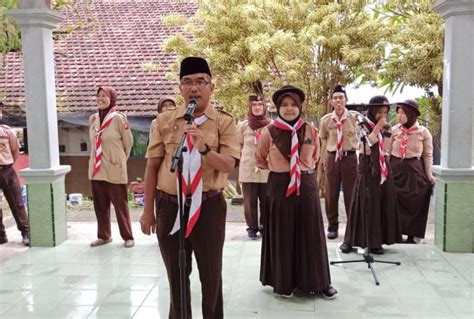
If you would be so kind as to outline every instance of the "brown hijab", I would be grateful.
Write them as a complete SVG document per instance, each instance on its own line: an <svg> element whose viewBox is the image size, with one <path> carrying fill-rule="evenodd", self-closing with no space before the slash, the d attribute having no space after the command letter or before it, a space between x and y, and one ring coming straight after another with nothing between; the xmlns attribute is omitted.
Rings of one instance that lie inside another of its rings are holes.
<svg viewBox="0 0 474 319"><path fill-rule="evenodd" d="M109 86L100 86L97 91L97 96L99 93L101 89L110 99L110 104L108 108L104 109L98 109L100 121L101 125L103 121L108 112L114 107L116 106L117 95L118 95L116 90L113 87Z"/></svg>
<svg viewBox="0 0 474 319"><path fill-rule="evenodd" d="M259 116L255 116L252 112L252 102L257 100L249 100L248 107L248 111L247 115L249 127L253 130L255 130L259 129L268 125L271 121L268 116L268 112L267 107L265 100L262 100L264 106L263 109L263 114Z"/></svg>
<svg viewBox="0 0 474 319"><path fill-rule="evenodd" d="M162 112L162 108L165 101L171 101L176 107L176 103L173 98L166 96L168 97L164 97L159 100L158 107L158 113L161 113Z"/></svg>

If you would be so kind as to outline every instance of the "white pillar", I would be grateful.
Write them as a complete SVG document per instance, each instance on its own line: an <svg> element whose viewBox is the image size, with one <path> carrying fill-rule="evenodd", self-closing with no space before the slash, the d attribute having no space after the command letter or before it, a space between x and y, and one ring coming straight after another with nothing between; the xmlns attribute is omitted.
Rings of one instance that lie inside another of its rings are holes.
<svg viewBox="0 0 474 319"><path fill-rule="evenodd" d="M444 0L437 3L434 7L444 18L446 23L445 30L444 71L442 125L441 150L441 168L472 169L472 117L474 102L474 1L470 0L458 1L452 1Z"/></svg>
<svg viewBox="0 0 474 319"><path fill-rule="evenodd" d="M440 0L433 7L445 20L445 35L443 89L441 152L441 165L432 167L437 177L435 189L436 198L435 215L435 241L436 245L446 251L457 252L474 252L474 172L472 156L473 138L474 76L474 0Z"/></svg>
<svg viewBox="0 0 474 319"><path fill-rule="evenodd" d="M64 182L65 174L71 170L69 165L60 165L59 157L54 60L54 45L52 35L52 31L62 19L60 15L50 9L50 0L21 0L20 9L7 11L7 15L13 18L20 27L22 35L22 46L26 99L26 110L29 158L30 167L19 172L28 182L28 205L31 241L32 246L55 246L67 239L67 233Z"/></svg>

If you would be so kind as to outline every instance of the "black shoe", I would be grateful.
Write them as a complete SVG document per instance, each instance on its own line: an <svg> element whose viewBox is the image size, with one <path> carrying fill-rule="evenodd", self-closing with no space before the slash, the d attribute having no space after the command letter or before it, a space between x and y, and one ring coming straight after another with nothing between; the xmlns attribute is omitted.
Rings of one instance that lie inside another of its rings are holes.
<svg viewBox="0 0 474 319"><path fill-rule="evenodd" d="M371 248L370 251L371 253L379 255L384 254L384 249L381 247L377 247L379 248Z"/></svg>
<svg viewBox="0 0 474 319"><path fill-rule="evenodd" d="M352 252L352 246L347 243L342 243L344 244L341 244L339 248L341 252L346 254Z"/></svg>
<svg viewBox="0 0 474 319"><path fill-rule="evenodd" d="M416 244L415 239L414 241L414 237L410 236L409 235L405 241L406 244Z"/></svg>
<svg viewBox="0 0 474 319"><path fill-rule="evenodd" d="M252 229L247 229L247 231L249 239L255 240L257 237L257 231Z"/></svg>
<svg viewBox="0 0 474 319"><path fill-rule="evenodd" d="M25 246L30 246L30 241L28 233L22 233L22 244Z"/></svg>
<svg viewBox="0 0 474 319"><path fill-rule="evenodd" d="M331 300L331 299L335 299L338 293L336 289L334 287L330 286L329 287L321 292L321 294L323 297L323 298Z"/></svg>
<svg viewBox="0 0 474 319"><path fill-rule="evenodd" d="M0 245L3 244L8 243L8 240L6 236L2 236L1 238L0 236Z"/></svg>
<svg viewBox="0 0 474 319"><path fill-rule="evenodd" d="M327 238L331 240L334 239L336 239L338 236L338 231L328 231Z"/></svg>

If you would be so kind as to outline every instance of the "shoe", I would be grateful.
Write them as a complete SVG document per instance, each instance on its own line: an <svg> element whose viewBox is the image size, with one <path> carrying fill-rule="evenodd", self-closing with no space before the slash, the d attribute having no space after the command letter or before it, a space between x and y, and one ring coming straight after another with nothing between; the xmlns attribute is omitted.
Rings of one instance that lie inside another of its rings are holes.
<svg viewBox="0 0 474 319"><path fill-rule="evenodd" d="M28 247L30 246L30 242L29 235L28 233L22 233L22 243L24 246L28 246Z"/></svg>
<svg viewBox="0 0 474 319"><path fill-rule="evenodd" d="M342 243L344 244L341 244L339 248L341 252L347 254L351 252L352 252L352 246L347 243Z"/></svg>
<svg viewBox="0 0 474 319"><path fill-rule="evenodd" d="M410 236L409 235L405 241L406 244L416 244L416 240L415 242L414 237Z"/></svg>
<svg viewBox="0 0 474 319"><path fill-rule="evenodd" d="M257 237L257 231L252 229L247 229L247 231L249 239L255 240Z"/></svg>
<svg viewBox="0 0 474 319"><path fill-rule="evenodd" d="M293 297L294 293L293 292L289 294L280 294L276 293L279 297L287 299L289 299Z"/></svg>
<svg viewBox="0 0 474 319"><path fill-rule="evenodd" d="M334 239L336 239L338 236L338 231L328 231L327 238L331 240Z"/></svg>
<svg viewBox="0 0 474 319"><path fill-rule="evenodd" d="M124 243L124 247L127 248L131 248L133 247L135 243L134 244L134 240L126 240Z"/></svg>
<svg viewBox="0 0 474 319"><path fill-rule="evenodd" d="M322 297L329 300L334 299L335 299L338 293L336 289L334 287L330 286L329 287L321 292Z"/></svg>
<svg viewBox="0 0 474 319"><path fill-rule="evenodd" d="M384 249L381 247L377 247L379 248L371 248L370 251L371 253L379 255L384 254Z"/></svg>
<svg viewBox="0 0 474 319"><path fill-rule="evenodd" d="M3 244L9 243L8 242L8 238L6 236L2 236L1 238L0 236L0 245Z"/></svg>
<svg viewBox="0 0 474 319"><path fill-rule="evenodd" d="M93 247L101 246L109 243L113 241L112 240L111 238L107 239L98 239L92 242L91 242L90 246Z"/></svg>

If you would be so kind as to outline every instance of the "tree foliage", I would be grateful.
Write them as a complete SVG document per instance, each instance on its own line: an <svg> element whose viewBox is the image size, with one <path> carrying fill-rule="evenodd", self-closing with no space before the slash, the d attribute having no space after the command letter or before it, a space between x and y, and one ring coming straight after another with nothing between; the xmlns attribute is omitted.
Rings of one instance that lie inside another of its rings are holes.
<svg viewBox="0 0 474 319"><path fill-rule="evenodd" d="M384 38L387 29L382 27L381 20L372 17L369 11L365 10L366 1L361 0L323 1L319 0L307 1L273 1L207 0L201 2L194 18L185 20L176 16L167 17L164 21L175 26L183 23L184 31L168 39L163 47L168 52L177 54L181 57L188 55L198 55L206 57L210 63L217 86L215 97L226 109L238 115L244 115L246 107L246 100L251 83L259 79L272 90L284 84L290 84L301 87L307 94L306 112L321 116L326 110L329 92L337 83L348 84L357 80L364 81L376 80L379 68L385 55L384 44L379 40Z"/></svg>
<svg viewBox="0 0 474 319"><path fill-rule="evenodd" d="M5 54L12 51L16 51L20 50L21 46L20 34L16 26L10 18L5 15L5 11L9 9L15 9L18 5L17 0L0 0L0 55Z"/></svg>
<svg viewBox="0 0 474 319"><path fill-rule="evenodd" d="M391 49L381 71L381 83L391 91L395 91L405 85L415 86L425 90L426 95L422 100L422 116L428 121L428 125L434 136L436 142L439 142L441 126L441 100L443 85L444 21L440 15L430 9L436 0L388 0L383 7L376 9L376 15L382 18L390 31L389 42Z"/></svg>
<svg viewBox="0 0 474 319"><path fill-rule="evenodd" d="M435 0L389 0L379 11L390 31L389 41L391 48L387 60L384 64L384 69L381 74L383 83L391 83L393 90L398 84L414 86L430 90L437 87L439 95L442 95L443 65L444 35L444 22L441 16L430 9Z"/></svg>

